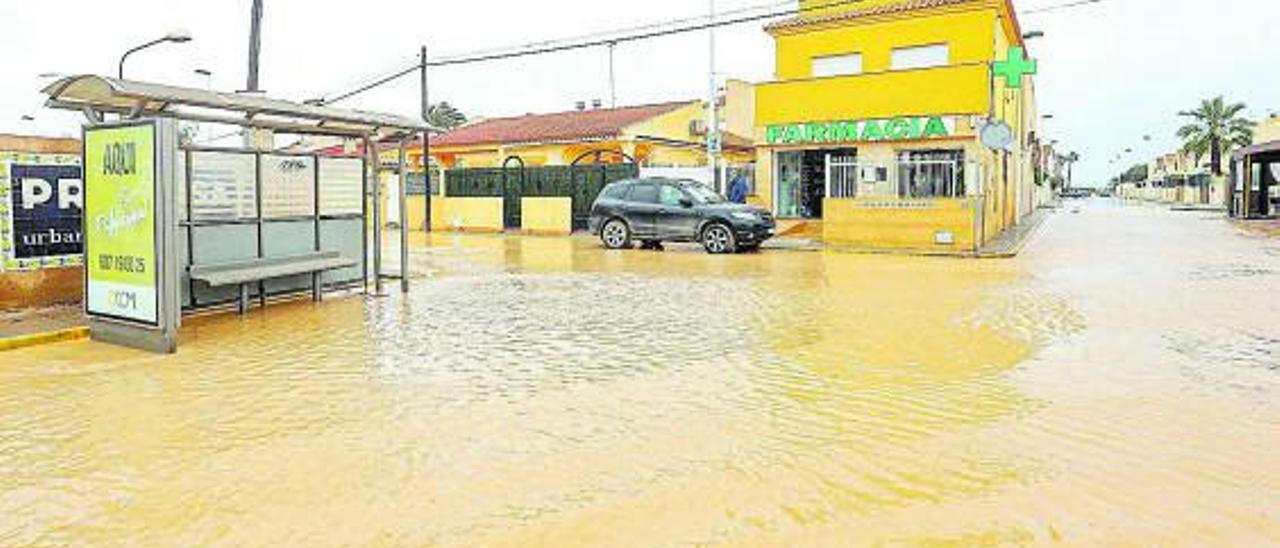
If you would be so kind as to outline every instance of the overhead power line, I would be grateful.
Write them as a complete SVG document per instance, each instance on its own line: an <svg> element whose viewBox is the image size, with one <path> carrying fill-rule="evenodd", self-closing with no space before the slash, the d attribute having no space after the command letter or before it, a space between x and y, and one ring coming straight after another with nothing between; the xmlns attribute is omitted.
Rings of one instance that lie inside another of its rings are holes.
<svg viewBox="0 0 1280 548"><path fill-rule="evenodd" d="M792 8L749 15L741 15L752 11L780 7L791 2L762 4L724 12L727 18L704 22L705 16L691 17L624 29L555 40L544 41L504 48L497 48L454 55L426 61L427 68L470 64L607 46L754 22L825 10L860 3L864 0L834 0L827 3L805 7ZM352 90L323 98L322 103L331 104L362 94L414 73L422 68L422 61L417 61L410 65L371 81ZM1104 0L1075 0L1069 2L1024 10L1023 14L1044 13L1099 3ZM662 28L678 25L674 28Z"/></svg>
<svg viewBox="0 0 1280 548"><path fill-rule="evenodd" d="M784 4L771 4L739 9L725 14L729 17L705 22L706 16L688 18L639 27L642 31L623 34L636 29L629 29L560 40L539 42L508 48L463 54L427 61L428 68L469 64L607 46L615 44L639 41L795 15L860 3L864 0L834 0L828 3L800 8L791 8L750 15L740 15L745 12L779 6ZM326 105L356 96L404 77L422 68L422 62L416 62L410 66L377 79L350 91L322 99ZM675 28L643 31L648 28L665 27L678 24Z"/></svg>
<svg viewBox="0 0 1280 548"><path fill-rule="evenodd" d="M1079 7L1094 4L1100 3L1104 0L1077 0L1063 3L1024 10L1020 13L1025 14L1032 14L1050 12Z"/></svg>

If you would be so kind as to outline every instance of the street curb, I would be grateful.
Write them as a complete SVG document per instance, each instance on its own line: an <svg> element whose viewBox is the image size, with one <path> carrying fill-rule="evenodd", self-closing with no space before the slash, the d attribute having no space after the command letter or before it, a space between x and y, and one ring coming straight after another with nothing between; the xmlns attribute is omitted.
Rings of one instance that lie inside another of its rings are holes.
<svg viewBox="0 0 1280 548"><path fill-rule="evenodd" d="M985 254L979 251L979 258L995 258L1008 259L1016 257L1022 253L1030 242L1039 234L1050 217L1047 213L1037 221L1034 226L1029 227L1017 241L1013 244L1009 250L1001 252L993 252Z"/></svg>
<svg viewBox="0 0 1280 548"><path fill-rule="evenodd" d="M3 352L55 343L87 339L89 335L89 327L79 327L55 331L0 339L0 352Z"/></svg>

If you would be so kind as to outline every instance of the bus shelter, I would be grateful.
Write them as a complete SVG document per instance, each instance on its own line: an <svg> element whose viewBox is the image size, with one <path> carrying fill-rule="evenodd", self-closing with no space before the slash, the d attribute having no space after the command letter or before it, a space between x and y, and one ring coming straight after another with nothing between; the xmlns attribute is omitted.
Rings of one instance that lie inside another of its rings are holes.
<svg viewBox="0 0 1280 548"><path fill-rule="evenodd" d="M1230 191L1229 205L1232 216L1247 219L1262 219L1273 218L1280 213L1280 141L1272 141L1243 148L1234 152L1232 158L1232 182L1228 187Z"/></svg>
<svg viewBox="0 0 1280 548"><path fill-rule="evenodd" d="M92 339L163 353L175 353L183 314L232 305L244 315L255 302L264 307L270 298L309 294L316 301L327 291L358 288L368 293L370 278L378 295L385 279L399 280L402 291L408 291L408 225L400 222L400 271L394 275L383 272L381 227L383 216L376 143L398 142L402 150L397 173L405 172L403 149L409 140L428 129L425 124L405 117L291 102L257 95L228 93L88 75L65 77L45 88L48 107L82 112L88 121L83 128L85 304ZM256 147L195 147L179 137L184 121L243 127ZM333 137L364 141L364 155L326 155L275 149L275 134ZM405 212L405 185L400 184L398 208Z"/></svg>

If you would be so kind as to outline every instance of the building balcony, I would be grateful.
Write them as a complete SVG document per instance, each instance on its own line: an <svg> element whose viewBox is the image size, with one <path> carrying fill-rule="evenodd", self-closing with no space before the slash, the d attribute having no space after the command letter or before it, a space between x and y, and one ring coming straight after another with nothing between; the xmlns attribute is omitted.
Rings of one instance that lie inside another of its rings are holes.
<svg viewBox="0 0 1280 548"><path fill-rule="evenodd" d="M941 67L772 82L757 85L756 125L762 127L777 124L890 118L904 116L984 114L990 109L990 86L989 67L985 62Z"/></svg>

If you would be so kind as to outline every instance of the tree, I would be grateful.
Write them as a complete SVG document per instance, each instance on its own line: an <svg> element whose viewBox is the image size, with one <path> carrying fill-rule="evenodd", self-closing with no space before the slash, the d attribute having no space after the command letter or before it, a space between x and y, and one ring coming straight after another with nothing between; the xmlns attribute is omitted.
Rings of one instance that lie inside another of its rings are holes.
<svg viewBox="0 0 1280 548"><path fill-rule="evenodd" d="M1119 178L1121 182L1142 182L1147 180L1149 175L1147 164L1136 164L1124 172Z"/></svg>
<svg viewBox="0 0 1280 548"><path fill-rule="evenodd" d="M441 102L429 106L427 111L424 115L424 119L428 124L437 129L446 130L452 129L462 125L467 122L467 116L447 102Z"/></svg>
<svg viewBox="0 0 1280 548"><path fill-rule="evenodd" d="M1179 116L1189 118L1191 122L1179 129L1176 135L1184 141L1183 150L1194 157L1197 165L1206 154L1210 156L1212 173L1216 176L1222 176L1222 158L1234 148L1248 146L1252 140L1254 123L1240 115L1247 107L1242 103L1227 104L1222 95L1212 99L1202 101L1201 105L1195 110L1179 112Z"/></svg>

